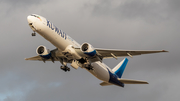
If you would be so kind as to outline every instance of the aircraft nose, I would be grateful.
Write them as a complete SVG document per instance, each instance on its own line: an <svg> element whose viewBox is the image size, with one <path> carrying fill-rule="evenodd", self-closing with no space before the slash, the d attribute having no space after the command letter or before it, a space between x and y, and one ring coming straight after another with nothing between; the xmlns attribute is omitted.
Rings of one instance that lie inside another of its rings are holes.
<svg viewBox="0 0 180 101"><path fill-rule="evenodd" d="M27 20L29 24L32 23L33 23L33 17L29 15L27 18Z"/></svg>

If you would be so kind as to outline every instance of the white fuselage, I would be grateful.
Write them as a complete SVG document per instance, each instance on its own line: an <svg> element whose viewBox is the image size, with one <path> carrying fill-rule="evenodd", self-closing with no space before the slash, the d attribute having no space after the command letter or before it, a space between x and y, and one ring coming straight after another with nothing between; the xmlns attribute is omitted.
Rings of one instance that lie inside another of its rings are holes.
<svg viewBox="0 0 180 101"><path fill-rule="evenodd" d="M66 50L68 46L79 47L80 47L80 44L79 44L64 32L61 30L60 30L48 20L41 16L35 15L31 15L27 17L29 24L32 24L31 28L38 33L43 37L50 42L61 51L65 51ZM99 61L91 63L91 65L93 68L93 70L91 70L85 69L87 70L92 74L99 79L103 81L108 82L110 81L111 77L110 75L114 75L113 74L110 68L103 63ZM81 55L77 53L73 53L75 54L74 58L76 59L81 57ZM33 29L32 27L33 25Z"/></svg>

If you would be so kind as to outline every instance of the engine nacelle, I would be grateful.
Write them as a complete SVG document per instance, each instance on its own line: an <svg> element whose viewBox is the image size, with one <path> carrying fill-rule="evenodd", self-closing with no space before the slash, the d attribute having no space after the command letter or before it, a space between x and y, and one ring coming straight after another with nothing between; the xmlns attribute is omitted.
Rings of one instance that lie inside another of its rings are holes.
<svg viewBox="0 0 180 101"><path fill-rule="evenodd" d="M86 55L92 56L96 55L96 51L91 44L87 43L83 43L81 46L81 51L85 53L83 54L88 54Z"/></svg>
<svg viewBox="0 0 180 101"><path fill-rule="evenodd" d="M40 46L36 49L36 53L43 58L48 59L52 58L51 57L51 51L50 53L49 49L46 48L46 47L42 45Z"/></svg>

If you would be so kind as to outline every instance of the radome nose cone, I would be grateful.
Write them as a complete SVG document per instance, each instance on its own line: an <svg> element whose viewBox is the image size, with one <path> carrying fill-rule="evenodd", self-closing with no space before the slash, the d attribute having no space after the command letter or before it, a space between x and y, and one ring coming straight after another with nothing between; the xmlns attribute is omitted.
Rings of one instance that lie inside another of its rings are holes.
<svg viewBox="0 0 180 101"><path fill-rule="evenodd" d="M27 19L28 23L32 23L32 16L28 16Z"/></svg>

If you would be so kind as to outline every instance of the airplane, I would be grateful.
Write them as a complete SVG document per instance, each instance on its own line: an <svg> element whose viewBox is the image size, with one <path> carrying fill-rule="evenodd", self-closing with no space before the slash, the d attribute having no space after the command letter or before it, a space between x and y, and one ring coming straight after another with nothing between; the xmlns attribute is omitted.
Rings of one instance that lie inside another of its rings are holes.
<svg viewBox="0 0 180 101"><path fill-rule="evenodd" d="M36 36L36 32L37 33L43 37L48 41L53 44L56 48L57 49L50 50L45 47L46 46L40 45L36 50L37 56L32 57L28 58L25 58L25 60L37 60L42 61L45 63L47 61L51 61L53 62L58 61L63 65L59 68L66 72L71 70L70 69L67 65L69 62L74 69L78 69L80 67L85 69L93 75L100 80L103 82L99 84L102 86L115 85L120 87L124 87L125 84L148 84L148 82L139 80L135 80L125 79L121 78L128 62L128 58L125 58L116 66L112 69L102 62L103 60L104 59L109 58L113 58L117 59L118 57L122 57L127 56L132 57L137 55L154 53L167 52L169 52L164 50L152 51L147 51L131 50L127 50L109 49L95 48L90 44L86 42L81 45L78 43L72 38L64 32L56 27L55 25L45 18L39 15L35 14L32 14L27 17L28 24L33 31L32 36Z"/></svg>

